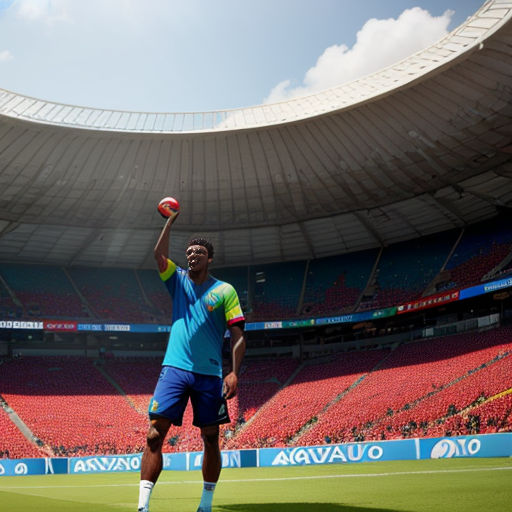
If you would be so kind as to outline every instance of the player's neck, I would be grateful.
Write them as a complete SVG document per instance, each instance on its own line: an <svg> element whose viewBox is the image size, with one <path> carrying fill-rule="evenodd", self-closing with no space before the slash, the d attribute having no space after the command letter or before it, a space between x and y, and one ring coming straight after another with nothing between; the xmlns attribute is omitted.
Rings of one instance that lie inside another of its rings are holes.
<svg viewBox="0 0 512 512"><path fill-rule="evenodd" d="M189 269L188 274L190 278L194 283L194 284L198 285L202 284L207 281L209 277L208 268L207 268L197 271L193 271Z"/></svg>

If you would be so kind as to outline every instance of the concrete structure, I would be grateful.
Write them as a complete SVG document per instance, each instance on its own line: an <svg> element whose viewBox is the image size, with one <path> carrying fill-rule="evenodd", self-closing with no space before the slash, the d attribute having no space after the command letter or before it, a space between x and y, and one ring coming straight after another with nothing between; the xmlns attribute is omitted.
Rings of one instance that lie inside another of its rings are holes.
<svg viewBox="0 0 512 512"><path fill-rule="evenodd" d="M183 209L174 233L173 246L180 255L190 234L205 233L213 239L217 251L216 264L228 266L319 257L377 247L494 217L499 208L512 206L512 2L501 0L489 0L461 26L433 46L379 72L317 94L280 103L228 111L197 113L148 113L111 111L51 103L0 89L0 261L32 262L62 265L153 267L152 249L163 222L155 208L162 196L171 195L179 199Z"/></svg>

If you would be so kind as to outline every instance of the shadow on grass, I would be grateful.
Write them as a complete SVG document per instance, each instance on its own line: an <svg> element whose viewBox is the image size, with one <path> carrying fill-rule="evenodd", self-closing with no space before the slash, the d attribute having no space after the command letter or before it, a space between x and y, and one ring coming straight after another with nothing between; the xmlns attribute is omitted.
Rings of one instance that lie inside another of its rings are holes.
<svg viewBox="0 0 512 512"><path fill-rule="evenodd" d="M360 507L351 505L346 505L330 503L320 503L282 503L248 504L225 505L214 507L220 512L315 512L319 511L324 512L399 512L395 509L383 508Z"/></svg>

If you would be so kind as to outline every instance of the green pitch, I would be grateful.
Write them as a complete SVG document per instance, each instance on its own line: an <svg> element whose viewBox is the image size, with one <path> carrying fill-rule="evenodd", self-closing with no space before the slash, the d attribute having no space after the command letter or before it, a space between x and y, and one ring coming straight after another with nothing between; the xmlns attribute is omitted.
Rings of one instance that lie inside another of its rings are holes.
<svg viewBox="0 0 512 512"><path fill-rule="evenodd" d="M213 512L410 512L478 512L488 510L498 512L512 511L512 460L504 458L490 459L460 459L364 463L340 465L234 469L224 469L214 497ZM0 509L11 512L112 512L135 511L138 498L138 473L133 473L91 475L60 475L16 477L0 477ZM151 512L196 512L202 485L200 471L184 472L164 471L152 495Z"/></svg>

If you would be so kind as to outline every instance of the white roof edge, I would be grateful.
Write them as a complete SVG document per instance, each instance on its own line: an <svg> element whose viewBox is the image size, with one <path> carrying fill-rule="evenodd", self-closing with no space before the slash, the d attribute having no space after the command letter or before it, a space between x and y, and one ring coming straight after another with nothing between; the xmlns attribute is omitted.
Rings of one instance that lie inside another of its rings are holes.
<svg viewBox="0 0 512 512"><path fill-rule="evenodd" d="M202 112L138 112L102 109L51 102L0 89L0 116L4 116L42 124L89 130L128 133L149 134L174 133L210 133L222 131L234 131L294 122L345 109L389 93L439 70L459 58L481 48L482 43L509 21L512 17L512 3L508 0L487 0L479 10L462 24L438 42L392 65L359 79L307 96L300 97L277 103L242 108Z"/></svg>

